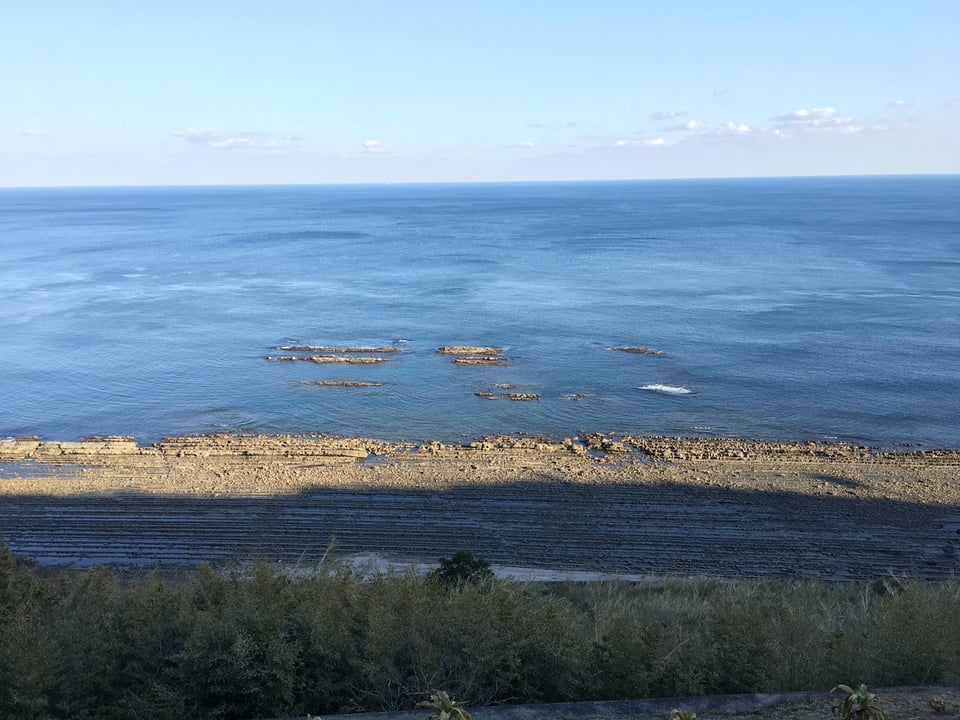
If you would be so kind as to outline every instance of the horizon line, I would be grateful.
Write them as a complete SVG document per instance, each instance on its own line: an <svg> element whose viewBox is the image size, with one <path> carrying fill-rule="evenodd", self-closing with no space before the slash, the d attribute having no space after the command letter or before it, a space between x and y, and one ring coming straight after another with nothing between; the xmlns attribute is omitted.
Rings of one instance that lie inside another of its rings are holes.
<svg viewBox="0 0 960 720"><path fill-rule="evenodd" d="M960 171L955 172L877 173L858 174L854 173L790 175L726 176L691 176L687 177L579 179L537 180L445 180L359 182L343 181L339 182L271 183L210 183L188 184L169 183L155 184L106 184L72 185L0 185L0 190L133 189L214 188L283 188L306 187L384 187L388 186L485 185L525 185L658 182L679 182L725 180L769 180L862 178L951 177L960 176Z"/></svg>

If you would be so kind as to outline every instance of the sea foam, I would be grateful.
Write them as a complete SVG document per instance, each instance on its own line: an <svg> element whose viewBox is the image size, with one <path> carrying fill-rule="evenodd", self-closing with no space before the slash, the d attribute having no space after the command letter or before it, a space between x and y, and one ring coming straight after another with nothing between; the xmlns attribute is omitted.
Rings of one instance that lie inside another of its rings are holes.
<svg viewBox="0 0 960 720"><path fill-rule="evenodd" d="M682 386L674 386L662 384L647 384L649 385L640 386L638 389L674 395L684 395L693 393L690 389Z"/></svg>

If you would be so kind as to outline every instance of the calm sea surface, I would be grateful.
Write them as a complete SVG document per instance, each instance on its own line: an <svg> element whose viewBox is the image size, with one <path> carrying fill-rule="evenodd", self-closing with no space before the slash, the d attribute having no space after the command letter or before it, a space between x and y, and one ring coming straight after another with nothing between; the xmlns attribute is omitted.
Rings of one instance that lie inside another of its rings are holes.
<svg viewBox="0 0 960 720"><path fill-rule="evenodd" d="M735 435L768 438L836 438L876 443L960 447L960 176L537 184L222 188L0 190L0 436L33 435L65 440L93 434L132 434L144 442L175 434L218 431L329 432L393 439L456 439L519 431L564 436L583 430L659 434ZM324 345L399 345L405 351L378 365L328 365L265 361L275 346L294 343ZM504 346L511 367L458 367L434 349L453 344ZM541 397L532 403L482 399L476 392L499 392L498 382ZM299 384L324 379L383 383L381 387L343 388ZM623 344L657 348L664 356L629 355L609 349Z"/></svg>

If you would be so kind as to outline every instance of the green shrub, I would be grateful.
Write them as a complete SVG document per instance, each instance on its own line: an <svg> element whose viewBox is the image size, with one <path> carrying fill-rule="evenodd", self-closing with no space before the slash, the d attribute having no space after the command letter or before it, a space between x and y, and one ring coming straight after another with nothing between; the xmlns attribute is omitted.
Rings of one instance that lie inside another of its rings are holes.
<svg viewBox="0 0 960 720"><path fill-rule="evenodd" d="M838 685L831 690L831 694L839 691L846 694L834 709L837 720L890 720L880 705L878 697L873 693L869 692L865 684L860 684L859 688L855 690L847 685Z"/></svg>
<svg viewBox="0 0 960 720"><path fill-rule="evenodd" d="M429 574L429 577L448 587L457 587L467 584L479 585L492 581L494 577L489 560L474 557L470 551L459 550L449 559L444 558L439 560L440 566Z"/></svg>
<svg viewBox="0 0 960 720"><path fill-rule="evenodd" d="M606 625L600 640L594 643L591 662L593 674L589 694L596 697L614 700L647 697L651 695L657 663L657 649L662 644L663 629L658 623L640 627L621 616Z"/></svg>
<svg viewBox="0 0 960 720"><path fill-rule="evenodd" d="M431 694L429 700L420 702L416 706L416 710L423 709L432 711L428 717L432 720L471 720L471 714L467 712L462 703L451 698L447 692L438 690Z"/></svg>
<svg viewBox="0 0 960 720"><path fill-rule="evenodd" d="M181 688L188 714L216 718L257 717L291 715L295 713L295 690L300 669L301 645L288 623L289 581L273 574L266 565L257 565L252 580L245 580L235 575L227 579L219 577L209 570L203 571L193 590L193 611L184 619L182 648L174 658L176 684Z"/></svg>

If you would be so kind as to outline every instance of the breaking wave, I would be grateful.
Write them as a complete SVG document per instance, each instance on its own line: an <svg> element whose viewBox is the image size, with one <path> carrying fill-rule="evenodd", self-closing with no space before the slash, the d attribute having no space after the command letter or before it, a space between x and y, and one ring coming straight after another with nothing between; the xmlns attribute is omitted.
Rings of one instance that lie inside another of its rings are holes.
<svg viewBox="0 0 960 720"><path fill-rule="evenodd" d="M682 386L676 386L661 384L649 384L639 387L639 389L673 395L684 395L693 393L690 389Z"/></svg>

